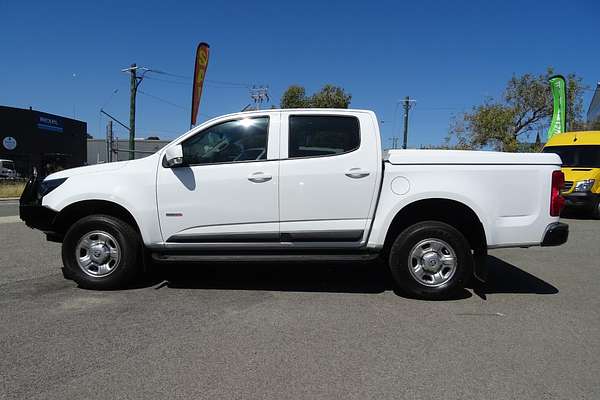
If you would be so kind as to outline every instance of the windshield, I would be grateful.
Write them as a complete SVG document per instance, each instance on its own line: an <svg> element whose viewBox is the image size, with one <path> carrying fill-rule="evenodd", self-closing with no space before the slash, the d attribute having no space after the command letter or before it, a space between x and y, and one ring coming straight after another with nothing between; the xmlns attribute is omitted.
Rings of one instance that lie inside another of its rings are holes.
<svg viewBox="0 0 600 400"><path fill-rule="evenodd" d="M556 153L561 157L564 167L575 167L596 168L600 168L600 146L596 145L579 145L577 146L553 146L544 148L543 152L548 153Z"/></svg>

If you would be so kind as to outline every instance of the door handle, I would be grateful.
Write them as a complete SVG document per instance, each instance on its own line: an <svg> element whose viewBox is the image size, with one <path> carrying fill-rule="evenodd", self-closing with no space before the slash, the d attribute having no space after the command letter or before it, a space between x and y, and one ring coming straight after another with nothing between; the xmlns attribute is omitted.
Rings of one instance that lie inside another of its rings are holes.
<svg viewBox="0 0 600 400"><path fill-rule="evenodd" d="M364 170L360 168L351 168L345 172L345 175L351 178L357 179L358 178L362 178L367 176L371 173L368 171Z"/></svg>
<svg viewBox="0 0 600 400"><path fill-rule="evenodd" d="M248 180L252 182L259 183L265 182L271 180L272 176L263 172L255 172L248 176Z"/></svg>

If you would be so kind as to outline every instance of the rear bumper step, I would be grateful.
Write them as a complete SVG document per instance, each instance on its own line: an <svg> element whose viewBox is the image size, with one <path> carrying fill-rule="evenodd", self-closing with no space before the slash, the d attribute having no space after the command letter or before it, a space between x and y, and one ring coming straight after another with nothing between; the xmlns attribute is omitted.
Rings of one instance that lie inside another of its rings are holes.
<svg viewBox="0 0 600 400"><path fill-rule="evenodd" d="M548 226L545 233L541 246L558 246L566 243L568 239L569 229L568 225L564 223L557 222Z"/></svg>

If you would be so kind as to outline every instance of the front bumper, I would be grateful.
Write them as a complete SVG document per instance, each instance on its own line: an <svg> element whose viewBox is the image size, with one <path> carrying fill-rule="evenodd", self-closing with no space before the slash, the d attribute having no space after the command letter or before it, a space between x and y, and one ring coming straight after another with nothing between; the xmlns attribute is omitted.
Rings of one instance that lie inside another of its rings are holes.
<svg viewBox="0 0 600 400"><path fill-rule="evenodd" d="M46 207L42 206L42 198L39 194L39 190L42 179L35 174L27 183L19 201L19 213L20 219L24 221L27 226L31 228L38 229L46 233L52 233L54 221L56 217L57 212Z"/></svg>
<svg viewBox="0 0 600 400"><path fill-rule="evenodd" d="M551 224L547 227L542 241L541 246L558 246L566 243L568 239L569 229L568 225L560 222L556 222Z"/></svg>
<svg viewBox="0 0 600 400"><path fill-rule="evenodd" d="M600 200L600 194L593 193L589 192L573 192L573 193L562 195L565 199L565 206L570 207L587 208L591 208L595 207Z"/></svg>
<svg viewBox="0 0 600 400"><path fill-rule="evenodd" d="M40 230L47 233L51 233L53 230L53 224L57 214L55 211L40 205L29 204L25 205L20 204L20 219L23 220L28 227Z"/></svg>

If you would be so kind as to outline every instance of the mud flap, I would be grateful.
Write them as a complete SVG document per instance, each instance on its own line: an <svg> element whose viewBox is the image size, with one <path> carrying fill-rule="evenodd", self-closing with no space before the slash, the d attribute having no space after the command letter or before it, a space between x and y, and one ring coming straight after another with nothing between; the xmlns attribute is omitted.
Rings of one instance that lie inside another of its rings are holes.
<svg viewBox="0 0 600 400"><path fill-rule="evenodd" d="M485 284L488 278L487 255L487 249L474 251L473 257L474 263L474 269L473 292L481 298L481 299L486 300L487 298L485 292Z"/></svg>
<svg viewBox="0 0 600 400"><path fill-rule="evenodd" d="M487 256L487 250L485 249L483 250L476 250L473 255L474 263L474 275L477 280L481 283L485 283L488 279Z"/></svg>

